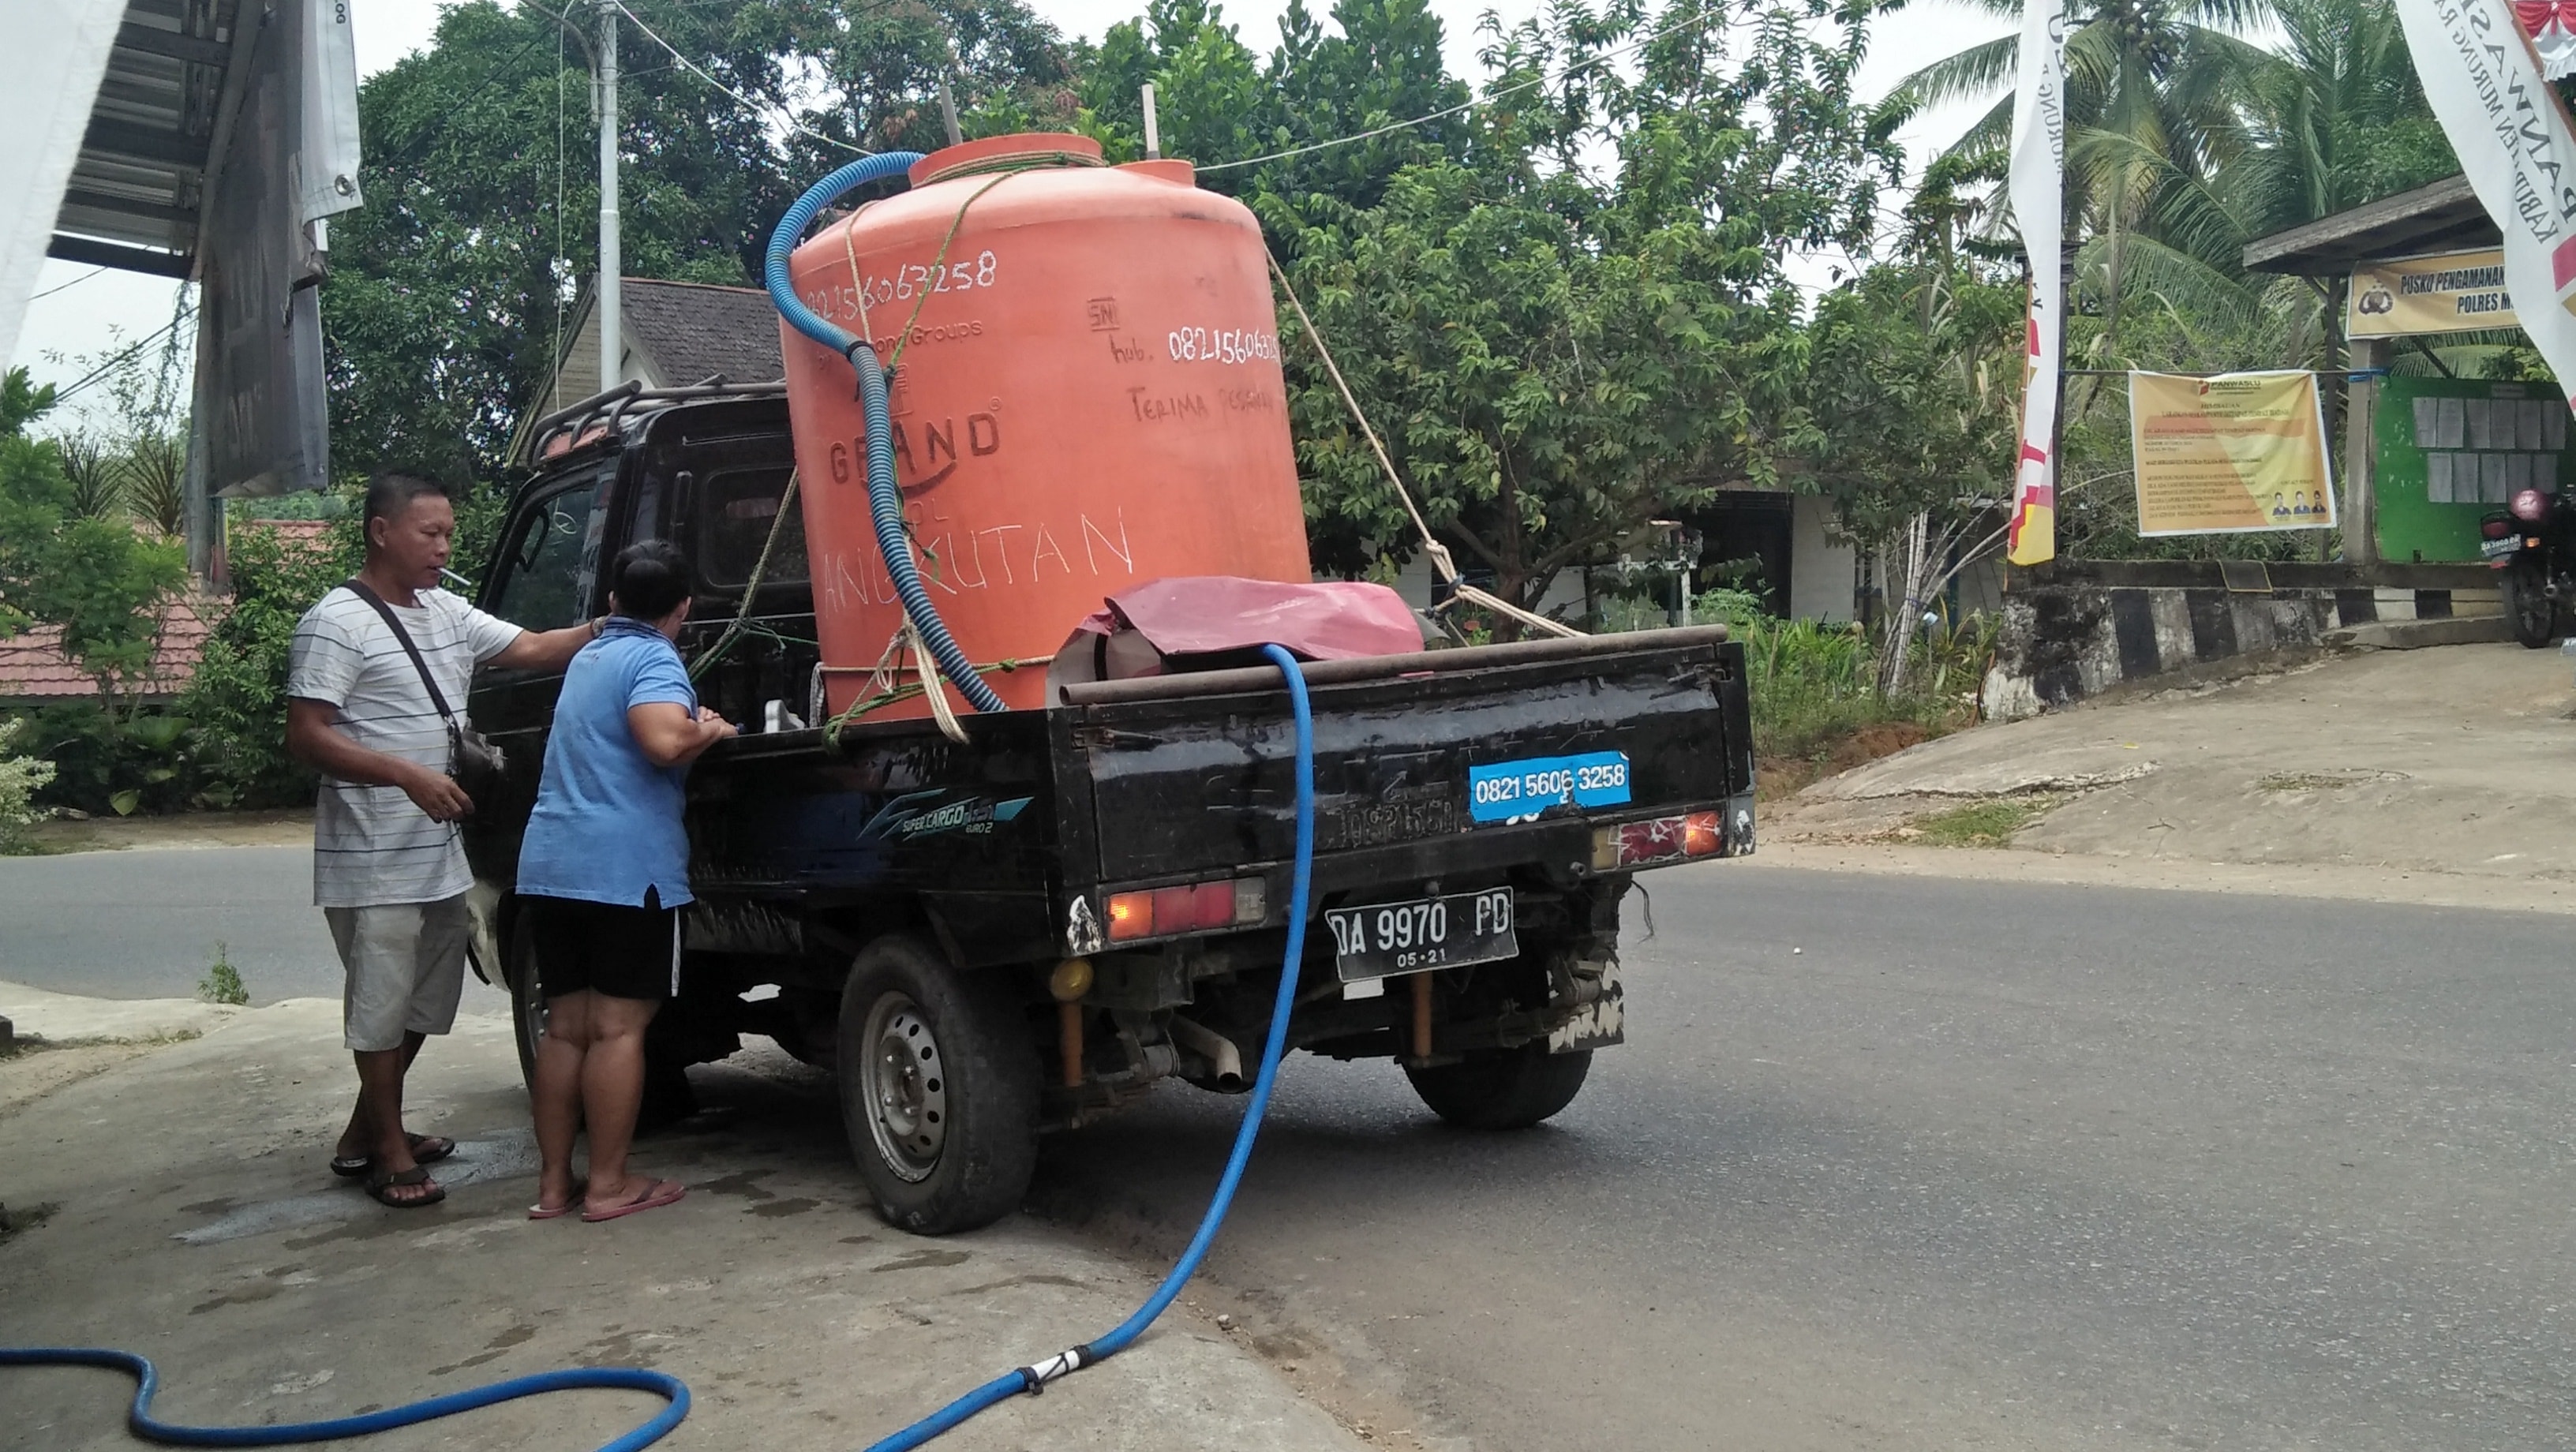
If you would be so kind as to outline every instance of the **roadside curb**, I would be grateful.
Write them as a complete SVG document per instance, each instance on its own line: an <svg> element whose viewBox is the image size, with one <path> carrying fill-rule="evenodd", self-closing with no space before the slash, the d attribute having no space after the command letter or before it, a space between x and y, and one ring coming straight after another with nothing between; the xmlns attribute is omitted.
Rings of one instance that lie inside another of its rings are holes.
<svg viewBox="0 0 2576 1452"><path fill-rule="evenodd" d="M2322 638L2328 646L2404 650L2432 647L2501 642L2512 639L2510 623L2501 616L2485 616L2369 622L2330 632Z"/></svg>

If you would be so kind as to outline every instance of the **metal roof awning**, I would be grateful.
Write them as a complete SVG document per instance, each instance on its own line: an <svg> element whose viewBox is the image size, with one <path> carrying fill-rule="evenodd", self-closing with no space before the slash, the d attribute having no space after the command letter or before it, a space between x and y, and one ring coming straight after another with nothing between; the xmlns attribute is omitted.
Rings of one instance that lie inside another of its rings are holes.
<svg viewBox="0 0 2576 1452"><path fill-rule="evenodd" d="M2241 259L2247 270L2310 276L2339 275L2366 261L2501 246L2501 233L2463 176L2456 176L2388 197L2258 239L2245 245Z"/></svg>
<svg viewBox="0 0 2576 1452"><path fill-rule="evenodd" d="M241 7L260 0L128 0L46 253L54 258L176 277L189 276L194 267L209 176L237 110L249 59L237 19Z"/></svg>

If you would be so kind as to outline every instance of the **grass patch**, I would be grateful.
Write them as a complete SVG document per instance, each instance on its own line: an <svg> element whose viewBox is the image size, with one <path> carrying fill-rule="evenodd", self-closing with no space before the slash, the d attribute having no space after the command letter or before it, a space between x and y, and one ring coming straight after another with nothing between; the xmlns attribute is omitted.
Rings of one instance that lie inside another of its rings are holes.
<svg viewBox="0 0 2576 1452"><path fill-rule="evenodd" d="M226 945L218 940L214 960L197 987L197 996L203 1001L220 1005L240 1006L249 1004L249 996L237 968L229 962Z"/></svg>
<svg viewBox="0 0 2576 1452"><path fill-rule="evenodd" d="M1745 649L1761 798L1774 801L1817 780L1976 723L1977 689L1992 651L1995 623L1980 616L1954 630L1934 629L1917 640L1907 689L1884 696L1875 689L1876 642L1857 628L1747 616L1729 622Z"/></svg>
<svg viewBox="0 0 2576 1452"><path fill-rule="evenodd" d="M74 1038L53 1038L21 1032L14 1035L8 1044L0 1047L0 1064L51 1051L112 1046L128 1046L148 1048L168 1047L202 1038L201 1030L180 1029L138 1037L86 1036Z"/></svg>
<svg viewBox="0 0 2576 1452"><path fill-rule="evenodd" d="M0 1241L4 1241L21 1231L41 1225L53 1215L59 1207L53 1202L42 1202L21 1209L13 1210L0 1205Z"/></svg>
<svg viewBox="0 0 2576 1452"><path fill-rule="evenodd" d="M2041 797L2012 797L1991 799L1916 818L1910 825L1916 840L1936 846L1957 847L2009 847L2012 836L2053 805L2053 799Z"/></svg>
<svg viewBox="0 0 2576 1452"><path fill-rule="evenodd" d="M2273 772L2254 783L2264 790L2341 790L2349 785L2361 785L2365 777L2347 772L2340 776L2333 772Z"/></svg>

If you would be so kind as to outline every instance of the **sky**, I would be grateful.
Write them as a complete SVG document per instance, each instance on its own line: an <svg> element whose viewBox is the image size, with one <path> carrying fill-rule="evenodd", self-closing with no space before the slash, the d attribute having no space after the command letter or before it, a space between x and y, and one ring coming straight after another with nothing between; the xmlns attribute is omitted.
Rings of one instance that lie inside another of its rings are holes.
<svg viewBox="0 0 2576 1452"><path fill-rule="evenodd" d="M168 324L183 283L48 259L42 269L12 364L28 367L37 382L68 386L90 371L83 358L96 358ZM1865 98L1881 97L1904 75L1932 60L2011 31L2011 21L1940 0L1917 0L1906 9L1878 20L1858 84ZM362 78L387 68L431 41L442 0L357 0L354 16L357 57ZM1449 70L1462 77L1478 78L1476 24L1489 9L1509 26L1538 12L1541 0L1430 0L1430 8L1443 19ZM1142 12L1143 0L1032 0L1033 8L1069 36L1097 38L1110 26ZM1953 107L1919 118L1901 133L1912 171L1966 128L1978 107ZM1223 13L1256 52L1272 49L1287 0L1228 0ZM102 426L104 390L94 386L68 401L56 424ZM1812 259L1793 269L1802 285L1821 286L1829 279L1829 262ZM641 42L630 38L621 49L631 55ZM696 84L683 76L671 76L669 84ZM1309 0L1319 14L1329 5Z"/></svg>

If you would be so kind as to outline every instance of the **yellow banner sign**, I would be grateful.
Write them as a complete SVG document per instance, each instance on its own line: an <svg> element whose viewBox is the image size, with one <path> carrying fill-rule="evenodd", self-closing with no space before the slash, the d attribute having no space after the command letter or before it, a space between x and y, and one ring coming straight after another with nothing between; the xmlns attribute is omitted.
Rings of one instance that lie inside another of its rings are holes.
<svg viewBox="0 0 2576 1452"><path fill-rule="evenodd" d="M2348 292L2346 336L2357 338L2394 337L2520 326L2504 278L2504 256L2500 248L2379 262L2355 268Z"/></svg>
<svg viewBox="0 0 2576 1452"><path fill-rule="evenodd" d="M2132 372L2129 376L2139 533L2144 536L2334 527L2336 519L2320 394L2313 374L2302 370L2195 377Z"/></svg>

